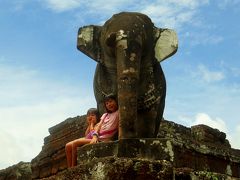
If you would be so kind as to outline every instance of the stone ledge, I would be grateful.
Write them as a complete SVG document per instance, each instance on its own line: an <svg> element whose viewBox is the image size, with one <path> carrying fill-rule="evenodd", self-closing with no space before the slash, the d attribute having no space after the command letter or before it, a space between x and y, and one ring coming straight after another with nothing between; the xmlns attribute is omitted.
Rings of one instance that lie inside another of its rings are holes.
<svg viewBox="0 0 240 180"><path fill-rule="evenodd" d="M28 162L21 162L23 161L19 162L19 163L2 170L0 170L0 180L31 180L31 173L32 175L31 168L31 164Z"/></svg>
<svg viewBox="0 0 240 180"><path fill-rule="evenodd" d="M108 157L131 158L139 158L143 160L148 160L152 161L159 160L165 160L171 163L174 168L188 168L193 169L196 171L206 171L210 172L215 173L225 174L229 176L240 178L240 151L237 149L238 156L234 155L236 150L228 149L220 149L216 147L203 144L194 143L192 144L186 144L185 142L177 141L173 139L163 138L158 138L154 139L122 139L118 141L105 143L101 143L90 145L88 145L78 148L78 164L85 163L89 163L94 160L99 158Z"/></svg>
<svg viewBox="0 0 240 180"><path fill-rule="evenodd" d="M87 180L91 179L94 180L121 180L125 179L138 180L145 180L149 179L154 180L198 180L196 179L211 180L217 179L226 180L239 180L239 178L235 178L231 176L225 174L217 173L206 171L197 171L193 169L189 168L175 168L171 162L164 160L145 160L140 158L136 158L114 157L112 156L110 157L95 158L88 162L82 162L77 166L73 168L69 168L53 176L46 178L41 179L44 180L53 180L57 179L72 180L80 180L78 179Z"/></svg>
<svg viewBox="0 0 240 180"><path fill-rule="evenodd" d="M112 158L110 157L126 158L130 157L144 159L150 158L150 160L167 158L165 159L172 163L174 168L184 169L190 167L196 167L199 169L205 169L212 170L219 172L225 171L223 165L226 169L226 164L230 164L232 168L227 168L227 174L239 174L239 170L236 168L236 164L240 161L240 150L232 149L226 137L225 133L219 131L219 130L203 125L199 125L189 128L171 121L163 120L160 125L160 128L157 137L162 140L162 142L166 149L168 139L168 146L171 145L174 153L172 157L162 148L151 146L148 145L152 143L150 139L135 140L124 140L106 143L99 143L94 145L90 145L80 148L85 157L82 157L81 161L85 161L85 163L90 163L95 159L99 159L102 157ZM54 176L67 168L64 145L71 140L81 137L86 129L86 123L85 116L70 118L49 129L50 135L44 139L44 146L38 156L31 161L32 175L32 179L39 179ZM217 167L221 164L220 168Z"/></svg>

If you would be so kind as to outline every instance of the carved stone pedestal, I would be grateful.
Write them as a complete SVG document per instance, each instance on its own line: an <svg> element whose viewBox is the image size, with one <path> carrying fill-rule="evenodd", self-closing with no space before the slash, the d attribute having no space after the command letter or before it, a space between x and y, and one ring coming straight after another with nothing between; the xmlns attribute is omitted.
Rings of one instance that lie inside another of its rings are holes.
<svg viewBox="0 0 240 180"><path fill-rule="evenodd" d="M196 141L188 142L179 141L175 139L161 138L155 139L123 139L119 141L106 143L101 143L93 145L89 145L79 148L78 153L78 162L79 166L84 165L92 165L89 171L90 177L95 177L96 173L101 175L105 179L111 179L115 176L119 177L124 177L131 172L133 174L131 179L144 179L148 178L153 179L161 179L166 176L170 179L194 179L202 177L206 179L210 179L215 177L219 179L240 178L240 159L239 155L240 151L229 148L221 148L208 144L200 143ZM126 161L127 165L124 165L123 161Z"/></svg>
<svg viewBox="0 0 240 180"><path fill-rule="evenodd" d="M118 179L165 179L163 180L174 179L178 180L199 179L217 179L221 180L230 179L240 179L240 150L232 149L224 133L205 125L199 125L189 128L170 121L162 121L157 138L153 139L122 139L118 141L83 146L78 149L78 167L63 169L58 168L58 172L53 172L53 167L58 166L53 158L61 151L62 163L66 167L64 148L65 143L71 139L77 138L75 136L66 134L68 132L77 132L73 129L84 129L85 118L81 117L80 119L67 120L51 129L49 138L47 138L42 151L32 162L32 177L36 179L47 179L51 180L60 179L68 180L77 179L95 179L99 180ZM83 128L77 128L79 124L80 123ZM58 134L61 134L61 140L58 135ZM54 142L62 142L57 144ZM44 160L48 157L48 161Z"/></svg>

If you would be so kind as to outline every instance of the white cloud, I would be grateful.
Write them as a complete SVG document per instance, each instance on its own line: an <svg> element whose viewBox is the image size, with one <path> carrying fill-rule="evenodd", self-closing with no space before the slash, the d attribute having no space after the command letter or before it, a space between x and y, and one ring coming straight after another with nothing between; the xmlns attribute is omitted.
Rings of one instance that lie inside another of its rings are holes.
<svg viewBox="0 0 240 180"><path fill-rule="evenodd" d="M130 2L126 0L119 1L117 0L116 1L106 0L91 1L75 0L45 0L43 1L46 7L49 8L54 11L59 12L67 11L78 8L85 10L85 12L81 12L83 16L86 13L90 13L94 14L98 13L103 15L110 14L115 11L121 7L127 5L125 4Z"/></svg>
<svg viewBox="0 0 240 180"><path fill-rule="evenodd" d="M209 34L205 32L197 32L197 33L192 31L190 32L185 32L184 37L185 38L187 38L187 42L188 41L190 45L194 46L201 45L215 45L220 43L224 40L223 37L215 34L213 35L214 34ZM210 26L209 28L211 28Z"/></svg>
<svg viewBox="0 0 240 180"><path fill-rule="evenodd" d="M228 139L230 143L232 148L239 149L240 149L240 141L238 141L240 132L240 124L239 124L234 127L236 127L235 129L231 129L231 131L228 129L230 128L226 122L222 119L218 117L213 118L208 115L209 114L203 113L197 113L193 121L191 122L190 120L192 118L186 118L190 121L187 121L192 123L189 124L189 126L190 126L202 124L209 126L213 128L215 128L225 133L226 133L226 139ZM184 119L186 119L185 116Z"/></svg>
<svg viewBox="0 0 240 180"><path fill-rule="evenodd" d="M47 76L37 70L29 69L23 66L14 65L12 66L6 65L2 62L0 65L0 107L12 106L16 106L20 103L22 105L33 105L37 102L39 104L46 102L56 102L62 99L67 99L79 96L79 92L81 92L80 87L78 87L65 80L55 79L51 76Z"/></svg>
<svg viewBox="0 0 240 180"><path fill-rule="evenodd" d="M170 0L167 2L173 3L179 6L183 6L193 8L197 8L197 7L202 5L210 3L209 2L209 0L201 0L203 1L195 0Z"/></svg>
<svg viewBox="0 0 240 180"><path fill-rule="evenodd" d="M239 118L240 96L240 86L237 78L230 81L229 82L231 73L227 73L225 65L217 68L204 65L194 66L188 65L184 65L185 73L179 73L177 77L174 73L173 77L168 77L168 87L165 112L165 118L187 126L199 124L205 124L219 129L227 134L227 138L230 142L233 148L240 148L239 134ZM209 116L210 113L214 117ZM198 113L203 112L205 113Z"/></svg>
<svg viewBox="0 0 240 180"><path fill-rule="evenodd" d="M198 77L199 77L203 80L208 83L220 81L224 79L225 77L223 72L217 71L211 71L208 69L207 68L207 67L203 65L199 65L198 68L198 73L197 71Z"/></svg>
<svg viewBox="0 0 240 180"><path fill-rule="evenodd" d="M131 7L134 1L130 2L127 0L120 0L122 1L116 0L115 1L109 0L99 0L97 1L88 1L90 2L86 3L86 7L88 7L90 12L94 14L99 13L105 15L112 14L112 13L120 10L121 8L126 7L127 7L129 3ZM99 11L96 11L97 10Z"/></svg>
<svg viewBox="0 0 240 180"><path fill-rule="evenodd" d="M60 99L55 102L46 102L42 104L38 104L26 106L22 107L21 105L14 107L0 108L0 119L1 125L0 129L1 135L0 141L1 147L6 147L0 149L1 160L0 165L0 170L4 166L9 166L16 163L20 161L29 161L37 155L40 151L43 144L43 140L48 134L48 129L53 126L61 122L69 117L76 117L74 116L85 114L86 106L91 107L91 102L87 97L86 99L74 98L73 97L68 99Z"/></svg>
<svg viewBox="0 0 240 180"><path fill-rule="evenodd" d="M22 8L24 8L26 4L30 2L30 0L12 0L14 1L9 1L7 2L11 4L11 10L16 11L20 11L24 9Z"/></svg>
<svg viewBox="0 0 240 180"><path fill-rule="evenodd" d="M240 77L240 68L236 67L231 67L231 74L232 72L233 76L238 77Z"/></svg>
<svg viewBox="0 0 240 180"><path fill-rule="evenodd" d="M233 148L238 149L240 149L240 142L239 138L240 134L240 124L238 125L237 126L236 124L235 129L231 130L229 134L230 134L229 137L229 139Z"/></svg>
<svg viewBox="0 0 240 180"><path fill-rule="evenodd" d="M234 7L240 4L240 1L238 0L223 0L218 2L218 7L221 9L225 9L229 7L230 6Z"/></svg>
<svg viewBox="0 0 240 180"><path fill-rule="evenodd" d="M77 8L83 4L85 2L81 0L44 0L45 4L46 2L47 8L49 8L53 10L53 11L60 12L71 10Z"/></svg>
<svg viewBox="0 0 240 180"><path fill-rule="evenodd" d="M139 8L139 11L148 15L152 18L153 22L157 24L158 26L172 28L181 28L185 23L189 23L193 22L197 15L197 9L201 6L205 4L204 2L202 3L197 3L197 1L176 1L172 0L174 1L166 1L168 2L159 1L151 4L147 4Z"/></svg>
<svg viewBox="0 0 240 180"><path fill-rule="evenodd" d="M52 78L42 76L40 72L23 67L14 67L2 64L0 66L0 121L1 125L0 130L0 143L2 148L0 148L0 169L7 167L20 161L30 161L40 152L44 137L48 136L48 128L53 126L70 117L73 117L84 114L88 108L96 106L92 95L86 90L87 93L80 93L80 89L55 79L50 79Z"/></svg>
<svg viewBox="0 0 240 180"><path fill-rule="evenodd" d="M220 67L226 71L227 72L228 72L230 77L238 77L236 78L240 77L240 68L237 64L237 62L235 66L235 64L229 63L229 60L221 60L220 63Z"/></svg>
<svg viewBox="0 0 240 180"><path fill-rule="evenodd" d="M200 7L208 4L210 0L197 1L199 0L171 0L167 1L157 0L149 2L150 1L141 1L135 0L131 1L125 0L114 0L116 1L108 0L87 1L79 0L44 0L42 1L38 0L44 7L50 9L55 12L63 12L72 10L76 10L75 13L75 17L80 17L76 14L81 14L81 18L89 17L89 15L97 16L102 20L109 17L113 14L122 11L135 11L145 13L150 16L153 20L158 26L172 28L181 27L183 24L188 23L196 22L197 11ZM14 0L16 7L21 6L21 8L28 2L30 3L31 1Z"/></svg>
<svg viewBox="0 0 240 180"><path fill-rule="evenodd" d="M142 9L148 5L150 6L155 5L160 6L158 5L165 6L173 6L178 7L191 9L195 9L203 5L208 4L209 0L197 1L199 0L171 0L167 1L157 0L150 2L149 2L134 0L130 2L126 0L114 0L116 1L108 0L87 1L79 0L44 0L44 3L53 10L56 11L65 11L80 7L82 5L86 7L90 7L94 10L98 9L101 11L105 9L106 10L116 9L124 7L127 9L135 8Z"/></svg>
<svg viewBox="0 0 240 180"><path fill-rule="evenodd" d="M0 130L0 142L1 146L0 151L0 158L1 160L0 165L0 169L4 168L11 165L15 164L19 161L16 162L16 159L20 159L18 158L22 156L22 149L18 147L16 140L12 135L8 133L1 127Z"/></svg>
<svg viewBox="0 0 240 180"><path fill-rule="evenodd" d="M127 0L118 0L114 1L110 0L87 1L77 0L46 0L41 2L47 7L54 11L59 12L68 11L74 9L78 9L75 13L80 15L75 16L81 18L91 15L95 16L99 16L101 22L112 15L121 11L132 11L141 12L147 14L153 21L157 26L172 28L180 27L186 23L196 22L196 18L198 9L202 6L207 5L209 1L207 0L202 1L194 0L174 0L166 1L158 0L149 2L144 1L140 1L134 0L130 2Z"/></svg>
<svg viewBox="0 0 240 180"><path fill-rule="evenodd" d="M211 118L208 114L204 113L198 113L195 118L194 123L193 121L192 125L203 124L210 126L210 127L219 129L221 131L226 133L227 132L227 128L225 122L221 119L217 117L214 119Z"/></svg>

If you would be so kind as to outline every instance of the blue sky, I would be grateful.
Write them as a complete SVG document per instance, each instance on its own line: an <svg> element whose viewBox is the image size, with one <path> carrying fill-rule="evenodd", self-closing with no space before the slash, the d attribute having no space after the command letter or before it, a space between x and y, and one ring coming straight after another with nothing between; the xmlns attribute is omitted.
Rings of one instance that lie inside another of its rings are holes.
<svg viewBox="0 0 240 180"><path fill-rule="evenodd" d="M92 84L96 63L84 55L76 49L76 42L78 27L91 24L101 25L115 13L123 11L137 11L147 14L157 27L172 28L177 32L179 40L179 49L175 55L161 63L167 80L167 94L164 118L189 127L198 124L206 124L212 127L217 128L226 133L232 147L240 149L240 143L239 139L240 131L239 111L240 103L240 24L238 23L240 14L240 0L162 0L148 1L134 0L130 1L124 0L98 0L94 1L72 0L0 0L0 123L0 169L7 167L20 161L29 161L41 151L44 137L48 136L48 129L68 118L84 114L88 108L96 106Z"/></svg>

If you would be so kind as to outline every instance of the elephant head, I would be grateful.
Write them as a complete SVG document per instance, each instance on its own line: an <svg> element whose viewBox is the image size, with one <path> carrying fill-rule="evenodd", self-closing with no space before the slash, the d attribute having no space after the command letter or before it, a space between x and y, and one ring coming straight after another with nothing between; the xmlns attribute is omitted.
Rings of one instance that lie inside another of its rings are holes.
<svg viewBox="0 0 240 180"><path fill-rule="evenodd" d="M78 34L77 48L91 58L98 62L94 79L94 92L100 112L103 112L103 96L114 93L118 98L119 109L120 117L119 129L122 138L151 137L155 137L158 131L160 122L162 118L165 102L166 87L164 74L159 63L173 54L177 51L178 43L176 34L173 30L156 28L149 17L140 13L125 12L114 15L102 26L93 26L95 25L85 26L80 28Z"/></svg>

